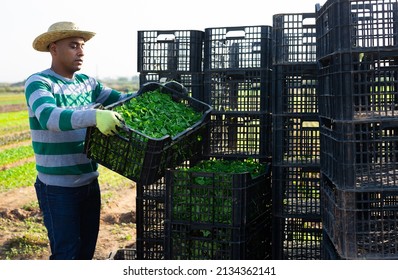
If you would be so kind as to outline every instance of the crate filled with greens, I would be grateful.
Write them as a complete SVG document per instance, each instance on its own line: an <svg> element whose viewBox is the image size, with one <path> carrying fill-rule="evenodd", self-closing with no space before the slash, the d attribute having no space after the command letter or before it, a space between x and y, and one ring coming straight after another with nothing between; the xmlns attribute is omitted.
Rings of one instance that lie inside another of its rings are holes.
<svg viewBox="0 0 398 280"><path fill-rule="evenodd" d="M271 225L271 179L269 163L262 163L254 159L212 159L203 159L191 167L170 169L166 170L166 237L165 254L167 259L265 259L270 255Z"/></svg>
<svg viewBox="0 0 398 280"><path fill-rule="evenodd" d="M164 84L152 82L142 86L137 93L128 98L115 103L105 108L119 112L125 121L124 129L119 129L114 136L105 136L95 127L89 127L86 134L85 151L87 156L102 165L138 183L146 185L153 183L164 175L167 168L172 168L189 159L202 156L204 139L206 135L206 126L210 119L211 106L188 95L184 86L173 82Z"/></svg>

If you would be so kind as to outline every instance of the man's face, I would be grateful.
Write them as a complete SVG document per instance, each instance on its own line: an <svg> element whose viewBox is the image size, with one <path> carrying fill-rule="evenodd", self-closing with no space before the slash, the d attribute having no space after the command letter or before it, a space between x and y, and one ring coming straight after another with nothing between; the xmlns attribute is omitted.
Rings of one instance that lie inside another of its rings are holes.
<svg viewBox="0 0 398 280"><path fill-rule="evenodd" d="M62 67L63 71L67 73L73 74L75 72L80 70L82 66L83 62L84 52L84 46L85 42L83 38L75 37L70 38L62 39L50 45L50 49L53 55L53 58L58 66Z"/></svg>

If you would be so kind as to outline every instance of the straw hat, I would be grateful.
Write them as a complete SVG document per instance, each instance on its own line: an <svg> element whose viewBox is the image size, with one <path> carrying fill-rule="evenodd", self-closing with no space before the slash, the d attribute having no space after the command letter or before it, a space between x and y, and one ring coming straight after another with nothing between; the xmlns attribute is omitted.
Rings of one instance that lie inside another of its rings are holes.
<svg viewBox="0 0 398 280"><path fill-rule="evenodd" d="M48 29L48 31L42 34L35 38L32 45L35 50L45 52L49 52L48 47L50 44L59 40L71 37L80 37L87 41L91 39L95 34L94 32L80 30L76 24L72 22L58 22L51 25Z"/></svg>

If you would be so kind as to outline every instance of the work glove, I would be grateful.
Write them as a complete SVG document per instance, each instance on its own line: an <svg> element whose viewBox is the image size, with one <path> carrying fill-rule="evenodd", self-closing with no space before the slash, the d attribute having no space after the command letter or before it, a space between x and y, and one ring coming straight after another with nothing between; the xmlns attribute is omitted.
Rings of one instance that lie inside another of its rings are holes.
<svg viewBox="0 0 398 280"><path fill-rule="evenodd" d="M109 110L96 110L96 125L100 132L107 136L116 134L116 127L122 127L123 118L122 117L119 113Z"/></svg>

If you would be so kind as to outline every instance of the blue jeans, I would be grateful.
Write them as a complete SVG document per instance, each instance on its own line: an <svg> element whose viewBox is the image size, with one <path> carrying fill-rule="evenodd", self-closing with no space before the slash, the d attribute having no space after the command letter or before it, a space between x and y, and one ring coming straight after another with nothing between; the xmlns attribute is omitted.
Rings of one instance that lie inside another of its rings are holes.
<svg viewBox="0 0 398 280"><path fill-rule="evenodd" d="M45 226L47 228L51 251L50 260L60 259L65 260L85 260L92 259L94 254L99 231L101 200L98 179L87 185L79 187L63 187L50 185L46 185L37 178L35 185L36 192L40 208L42 212Z"/></svg>

